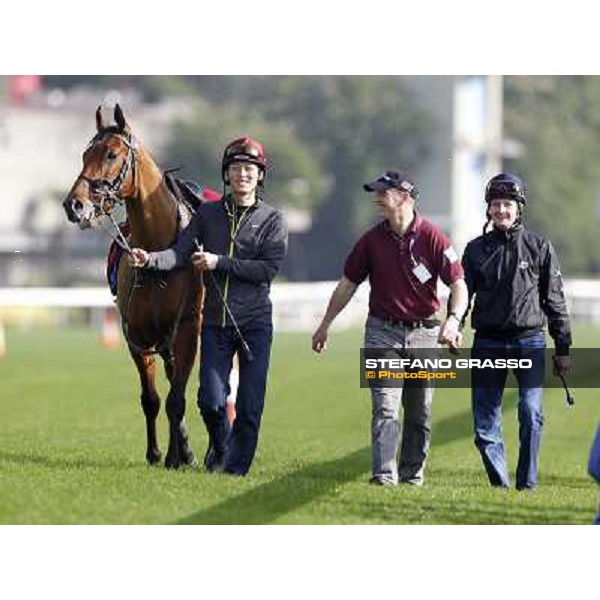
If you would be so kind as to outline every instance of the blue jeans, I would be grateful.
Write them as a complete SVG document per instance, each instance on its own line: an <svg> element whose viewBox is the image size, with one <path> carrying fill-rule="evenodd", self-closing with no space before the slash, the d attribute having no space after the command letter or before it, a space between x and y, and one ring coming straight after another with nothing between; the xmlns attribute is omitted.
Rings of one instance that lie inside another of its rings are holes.
<svg viewBox="0 0 600 600"><path fill-rule="evenodd" d="M533 363L533 369L514 369L519 389L518 415L520 444L516 476L516 489L532 489L537 484L538 472L538 460L543 422L542 403L544 359L545 338L543 332L538 332L531 336L519 339L497 340L475 337L472 356L479 359L478 352L492 349L496 352L508 351L510 358L524 358L532 356L527 351L537 349ZM505 487L510 486L503 439L501 405L508 369L494 369L492 373L485 376L486 387L479 387L475 384L472 388L472 406L475 434L475 444L481 455L491 485Z"/></svg>
<svg viewBox="0 0 600 600"><path fill-rule="evenodd" d="M201 350L200 383L198 391L198 405L209 435L209 447L214 450L217 462L224 472L244 476L250 469L257 447L260 423L263 411L272 339L272 324L248 324L239 328L253 355L253 361L249 361L232 326L221 327L213 325L204 325L201 334ZM226 412L226 400L230 392L229 379L233 358L237 351L239 359L239 384L236 403L236 418L230 431Z"/></svg>
<svg viewBox="0 0 600 600"><path fill-rule="evenodd" d="M600 484L600 424L597 429L595 438L592 447L588 464L588 470L590 475L594 478L596 482ZM600 525L600 511L596 517L595 524Z"/></svg>

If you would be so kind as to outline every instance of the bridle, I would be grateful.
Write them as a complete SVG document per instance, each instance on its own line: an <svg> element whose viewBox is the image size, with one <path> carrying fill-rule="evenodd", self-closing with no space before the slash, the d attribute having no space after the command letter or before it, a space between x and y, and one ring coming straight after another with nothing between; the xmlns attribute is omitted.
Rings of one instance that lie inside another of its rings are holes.
<svg viewBox="0 0 600 600"><path fill-rule="evenodd" d="M138 143L130 133L126 136L113 131L101 131L89 143L86 151L108 135L116 137L124 143L127 148L127 154L116 177L111 181L104 178L92 179L82 174L80 178L87 182L93 196L99 196L101 200L92 203L94 207L94 216L98 218L104 216L108 218L115 230L116 237L107 231L108 235L126 252L131 253L131 248L120 228L116 222L112 213L117 205L124 206L125 200L121 194L122 188L128 174L131 170L133 190L136 190L136 164Z"/></svg>

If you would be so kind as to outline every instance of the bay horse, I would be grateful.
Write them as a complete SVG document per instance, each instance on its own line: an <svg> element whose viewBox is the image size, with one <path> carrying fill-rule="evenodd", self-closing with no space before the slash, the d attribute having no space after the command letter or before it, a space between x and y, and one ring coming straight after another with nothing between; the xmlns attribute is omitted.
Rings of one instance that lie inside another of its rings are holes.
<svg viewBox="0 0 600 600"><path fill-rule="evenodd" d="M141 386L141 403L146 422L147 446L146 459L149 464L158 464L162 458L157 438L156 423L161 401L155 385L155 354L161 355L170 387L166 400L166 412L169 424L169 442L164 467L196 466L197 461L189 446L185 422L185 389L196 357L204 289L201 276L191 265L168 272L153 272L131 267L127 260L120 260L117 279L117 304L121 316L124 336L139 375ZM115 231L115 236L127 252L133 246L152 251L164 250L174 242L181 227L180 220L191 218L189 209L180 206L168 187L165 178L147 150L132 133L118 104L114 108L115 125L106 126L100 106L96 112L97 132L83 153L83 168L63 203L67 218L82 228L96 227L101 219L109 219L117 229L112 213L117 206L125 207L130 230L130 242Z"/></svg>

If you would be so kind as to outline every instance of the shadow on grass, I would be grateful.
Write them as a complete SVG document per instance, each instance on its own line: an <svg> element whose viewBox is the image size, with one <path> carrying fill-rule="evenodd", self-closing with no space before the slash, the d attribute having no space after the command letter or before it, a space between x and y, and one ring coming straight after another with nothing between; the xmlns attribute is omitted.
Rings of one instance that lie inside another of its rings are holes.
<svg viewBox="0 0 600 600"><path fill-rule="evenodd" d="M332 492L341 485L357 478L370 469L371 448L366 447L337 459L306 466L273 481L261 484L245 493L193 514L181 520L178 524L262 524L272 522L279 517Z"/></svg>
<svg viewBox="0 0 600 600"><path fill-rule="evenodd" d="M542 502L531 496L525 497L514 491L494 490L493 494L496 498L453 499L449 501L438 498L421 497L425 494L418 494L411 497L404 495L397 499L397 522L417 524L454 524L471 525L516 524L544 525L553 524L591 524L594 514L594 506L558 506ZM373 505L373 510L363 517L367 519L377 514L377 507ZM361 515L356 515L356 521L361 521Z"/></svg>
<svg viewBox="0 0 600 600"><path fill-rule="evenodd" d="M591 477L558 476L560 475L544 475L543 484L546 485L558 486L562 488L579 489L588 489L594 486Z"/></svg>
<svg viewBox="0 0 600 600"><path fill-rule="evenodd" d="M139 461L125 460L119 460L114 458L103 460L95 460L84 456L64 458L39 454L31 453L4 451L0 451L0 462L8 462L19 465L35 465L46 468L63 470L102 469L134 469L139 470L141 464Z"/></svg>
<svg viewBox="0 0 600 600"><path fill-rule="evenodd" d="M329 461L313 464L296 470L272 481L262 484L233 498L228 499L216 505L197 512L179 521L178 524L267 524L292 511L332 492L338 487L370 472L371 447L364 447L343 457ZM468 410L433 424L433 442L436 447L459 440L472 434L472 411ZM516 403L516 394L507 392L504 404L506 408L512 408Z"/></svg>

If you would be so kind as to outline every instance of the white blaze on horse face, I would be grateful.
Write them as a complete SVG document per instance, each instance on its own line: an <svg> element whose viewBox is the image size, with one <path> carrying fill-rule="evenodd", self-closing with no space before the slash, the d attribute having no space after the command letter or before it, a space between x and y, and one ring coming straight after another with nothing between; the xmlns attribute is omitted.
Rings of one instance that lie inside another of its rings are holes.
<svg viewBox="0 0 600 600"><path fill-rule="evenodd" d="M65 210L70 221L77 223L80 228L83 229L90 227L95 212L92 202L84 196L80 187L80 182L79 181L63 203Z"/></svg>
<svg viewBox="0 0 600 600"><path fill-rule="evenodd" d="M92 227L92 223L94 218L94 209L88 201L84 206L85 207L83 212L79 213L80 215L78 224L80 229L86 229Z"/></svg>

